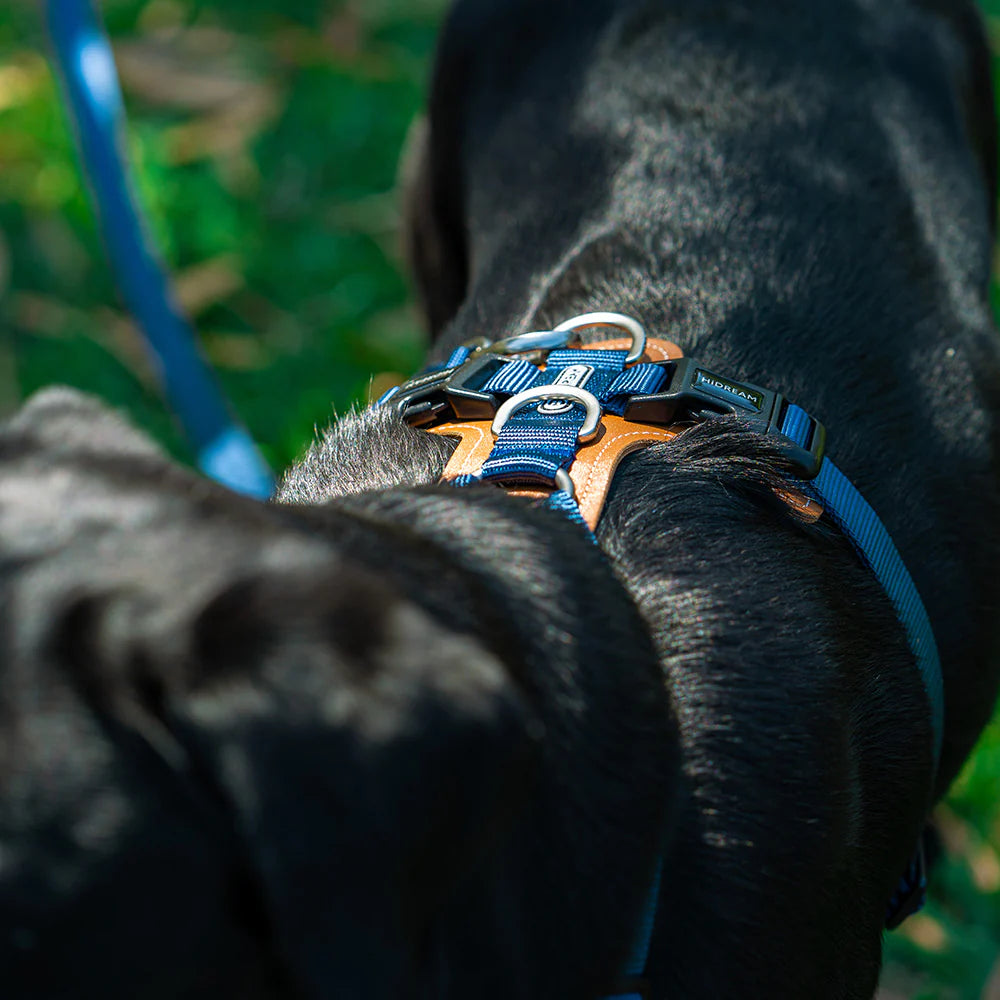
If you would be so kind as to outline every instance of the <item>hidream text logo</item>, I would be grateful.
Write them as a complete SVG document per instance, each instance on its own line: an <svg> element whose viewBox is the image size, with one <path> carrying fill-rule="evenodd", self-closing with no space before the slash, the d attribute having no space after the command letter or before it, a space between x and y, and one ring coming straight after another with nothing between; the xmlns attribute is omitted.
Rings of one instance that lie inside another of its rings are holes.
<svg viewBox="0 0 1000 1000"><path fill-rule="evenodd" d="M584 364L574 364L567 367L560 372L553 384L555 386L566 385L583 388L596 370L592 366ZM548 416L561 414L570 410L574 403L565 400L553 399L540 403L536 410L539 414Z"/></svg>
<svg viewBox="0 0 1000 1000"><path fill-rule="evenodd" d="M760 392L703 370L696 370L694 384L695 388L701 388L715 395L759 412L762 408L764 403L764 395Z"/></svg>

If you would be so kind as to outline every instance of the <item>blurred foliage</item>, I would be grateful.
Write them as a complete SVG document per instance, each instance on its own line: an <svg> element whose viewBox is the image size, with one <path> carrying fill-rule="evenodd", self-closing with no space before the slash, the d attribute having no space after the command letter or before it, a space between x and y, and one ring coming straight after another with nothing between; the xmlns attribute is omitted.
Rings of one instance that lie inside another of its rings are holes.
<svg viewBox="0 0 1000 1000"><path fill-rule="evenodd" d="M441 5L437 0L359 0L351 2L244 0L107 0L101 9L113 38L130 117L130 148L140 194L180 295L230 398L276 469L296 458L331 410L366 396L372 374L417 366L424 343L397 255L396 163L410 123L421 106ZM35 2L0 6L0 413L42 384L64 380L113 400L181 457L190 457L159 397L141 345L114 292L77 165L71 132L49 65Z"/></svg>
<svg viewBox="0 0 1000 1000"><path fill-rule="evenodd" d="M409 124L421 106L443 0L154 0L105 0L101 8L114 42L130 117L129 143L140 194L182 300L231 400L276 469L299 454L331 411L366 397L371 378L386 382L417 367L424 343L398 257L397 163ZM99 394L124 409L182 459L190 457L157 393L141 343L119 303L103 258L64 111L49 67L36 0L5 0L0 9L0 416L40 385L62 380ZM1000 999L1000 974L994 972L1000 941L1000 722L996 720L936 817L946 851L933 876L929 907L888 937L884 998ZM996 50L1000 51L1000 0L983 0Z"/></svg>

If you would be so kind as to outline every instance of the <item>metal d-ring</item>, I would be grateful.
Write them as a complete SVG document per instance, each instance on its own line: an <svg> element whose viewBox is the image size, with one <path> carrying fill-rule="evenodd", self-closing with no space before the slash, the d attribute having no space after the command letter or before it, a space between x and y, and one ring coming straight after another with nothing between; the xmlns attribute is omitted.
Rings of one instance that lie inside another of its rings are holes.
<svg viewBox="0 0 1000 1000"><path fill-rule="evenodd" d="M616 327L629 333L632 339L632 344L626 359L626 363L633 363L641 358L645 349L647 337L645 328L634 318L621 314L609 312L594 312L577 316L567 320L555 327L555 332L576 333L587 327L602 326Z"/></svg>
<svg viewBox="0 0 1000 1000"><path fill-rule="evenodd" d="M554 483L557 490L561 490L567 493L571 499L575 499L575 485L572 480L568 471L564 468L557 469L554 479Z"/></svg>
<svg viewBox="0 0 1000 1000"><path fill-rule="evenodd" d="M541 358L550 351L568 346L572 338L572 331L534 331L512 336L487 345L481 349L490 353L506 355L530 353L539 353Z"/></svg>
<svg viewBox="0 0 1000 1000"><path fill-rule="evenodd" d="M535 401L554 399L567 400L582 404L586 409L585 421L578 434L578 439L582 442L587 442L596 437L602 410L599 400L592 393L572 385L542 385L529 388L513 396L499 407L492 424L492 434L498 436L508 419L517 411Z"/></svg>

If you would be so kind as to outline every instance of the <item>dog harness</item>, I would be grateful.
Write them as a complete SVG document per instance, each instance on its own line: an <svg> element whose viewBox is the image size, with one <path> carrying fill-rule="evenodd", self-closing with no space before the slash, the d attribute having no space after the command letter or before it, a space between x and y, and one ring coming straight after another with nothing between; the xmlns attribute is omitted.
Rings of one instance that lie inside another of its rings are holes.
<svg viewBox="0 0 1000 1000"><path fill-rule="evenodd" d="M694 424L720 415L735 414L752 430L773 440L787 456L798 479L777 493L800 519L811 523L825 515L839 527L880 582L906 631L930 703L935 771L941 755L944 709L941 669L931 625L918 591L883 523L853 485L825 455L825 428L805 411L776 392L709 371L668 340L648 340L644 328L633 318L614 313L590 313L564 322L553 330L527 333L496 342L477 340L455 350L444 366L427 371L381 396L377 405L393 405L407 424L459 440L442 478L458 486L492 482L520 495L539 497L587 529L592 540L612 479L623 457L638 449L673 439ZM613 1000L639 1000L660 889L658 868L624 976L626 984ZM922 844L887 907L886 926L895 927L924 904L926 877ZM584 329L610 328L629 337L570 347Z"/></svg>

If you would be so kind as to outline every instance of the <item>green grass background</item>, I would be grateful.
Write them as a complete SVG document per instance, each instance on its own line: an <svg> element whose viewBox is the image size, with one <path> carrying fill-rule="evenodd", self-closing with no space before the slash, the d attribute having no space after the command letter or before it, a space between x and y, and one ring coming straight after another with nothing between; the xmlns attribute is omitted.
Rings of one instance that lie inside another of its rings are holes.
<svg viewBox="0 0 1000 1000"><path fill-rule="evenodd" d="M335 408L342 409L417 367L425 343L398 255L397 160L410 122L421 106L442 0L103 0L103 13L115 44L130 117L129 146L142 199L183 301L229 396L275 469L293 461ZM0 0L0 416L10 412L34 389L57 380L88 389L117 404L184 461L191 457L161 401L136 332L121 307L101 251L55 81L47 63L36 0ZM928 909L888 937L883 998L1000 998L1000 802L1000 720L994 722L937 816L947 851L935 872ZM1000 50L1000 0L983 0L993 36Z"/></svg>

